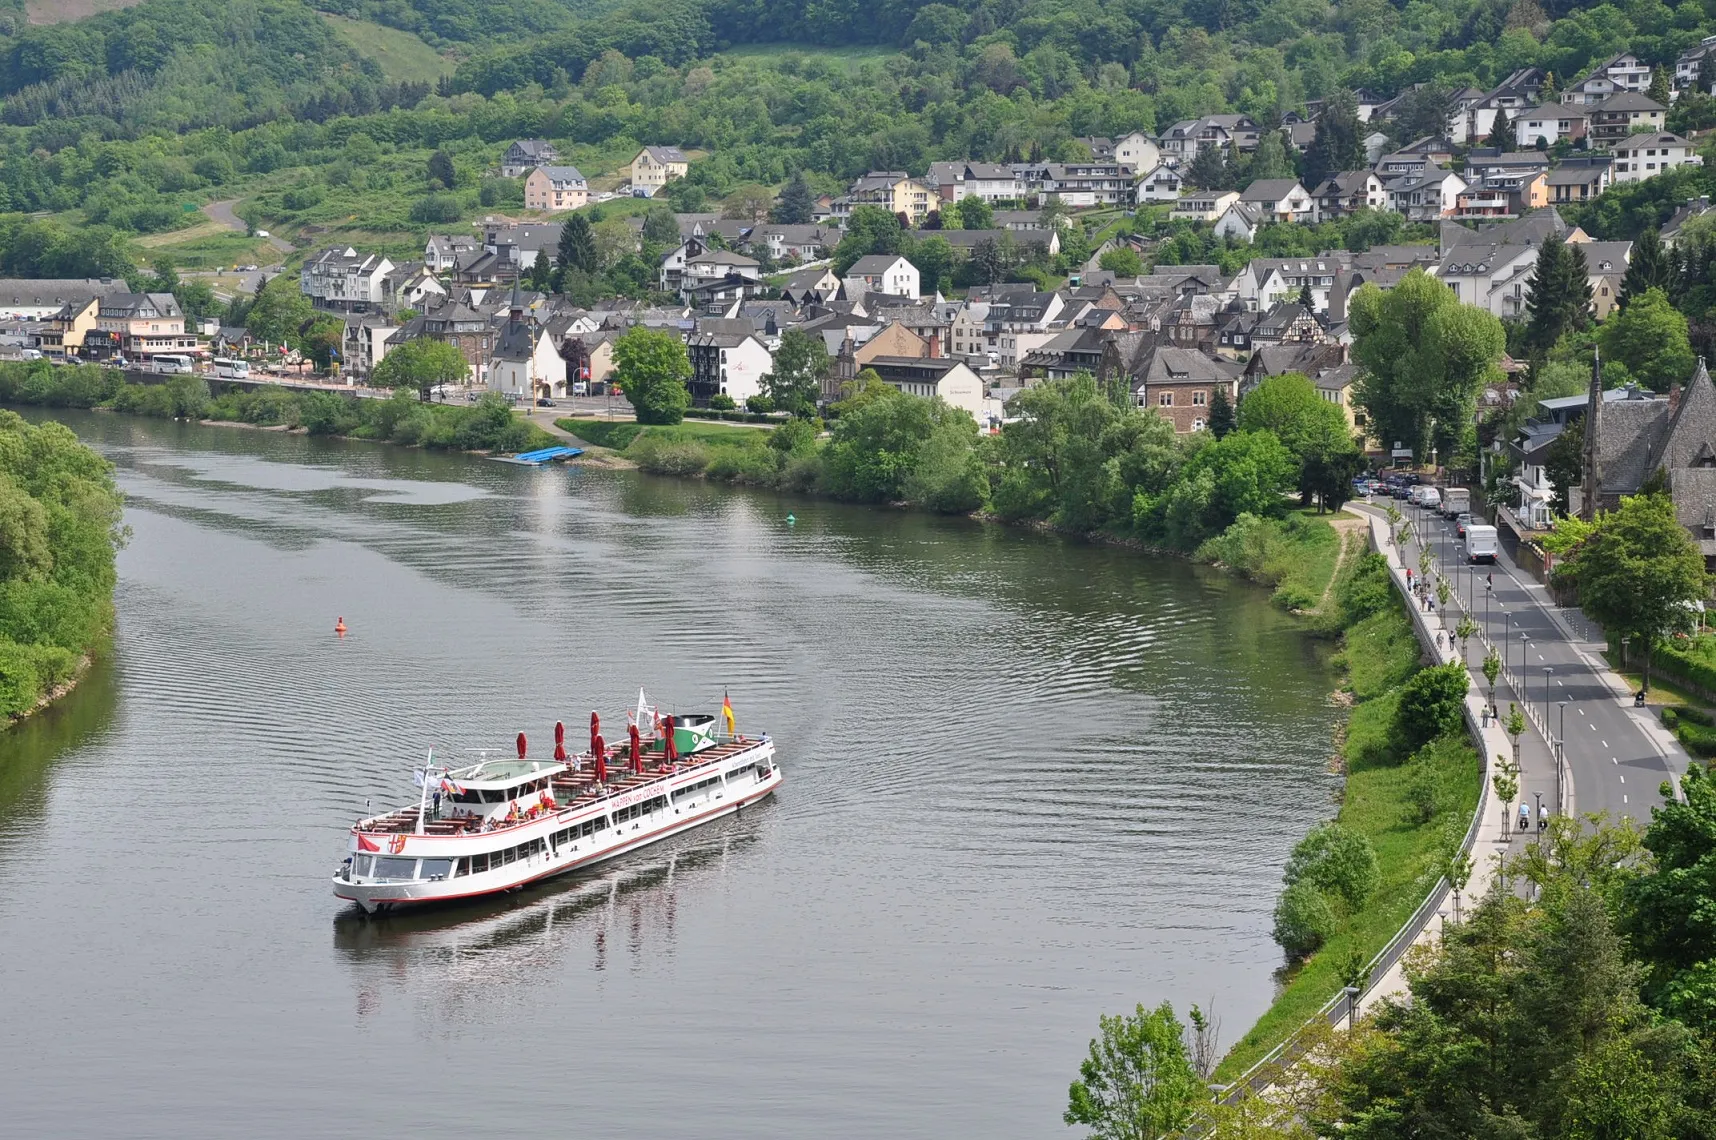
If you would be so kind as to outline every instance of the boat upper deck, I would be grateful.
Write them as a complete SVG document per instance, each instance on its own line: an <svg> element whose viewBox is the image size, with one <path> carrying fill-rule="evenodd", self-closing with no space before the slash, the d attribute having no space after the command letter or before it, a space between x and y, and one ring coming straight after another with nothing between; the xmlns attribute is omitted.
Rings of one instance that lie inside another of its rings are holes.
<svg viewBox="0 0 1716 1140"><path fill-rule="evenodd" d="M581 771L563 770L552 778L551 787L555 807L549 811L533 807L513 819L485 819L479 814L456 814L459 805L444 803L441 816L424 821L422 835L448 837L506 831L566 811L590 807L620 795L696 771L721 764L762 744L760 739L724 741L680 759L676 765L664 764L659 753L645 754L643 775L634 773L620 760L610 765L607 782L598 781L586 758ZM417 834L420 807L414 804L387 814L360 821L353 830L367 835Z"/></svg>

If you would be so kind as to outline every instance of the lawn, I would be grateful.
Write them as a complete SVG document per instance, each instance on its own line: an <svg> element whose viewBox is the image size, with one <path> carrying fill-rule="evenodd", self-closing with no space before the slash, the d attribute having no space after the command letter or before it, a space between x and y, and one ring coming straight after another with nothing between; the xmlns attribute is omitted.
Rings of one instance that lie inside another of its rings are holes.
<svg viewBox="0 0 1716 1140"><path fill-rule="evenodd" d="M216 228L211 231L203 227L186 234L174 233L152 235L139 243L146 248L145 261L167 256L180 270L205 270L245 264L271 265L279 261L279 256L265 239L254 238L215 224Z"/></svg>
<svg viewBox="0 0 1716 1140"><path fill-rule="evenodd" d="M324 13L325 17L340 36L365 56L376 61L386 79L393 82L420 82L432 84L454 70L454 64L413 33L375 23Z"/></svg>
<svg viewBox="0 0 1716 1140"><path fill-rule="evenodd" d="M807 44L776 43L772 44L752 44L732 47L719 54L738 59L779 59L793 56L824 61L844 68L849 72L854 72L865 63L881 60L899 54L895 48L869 45L841 47Z"/></svg>
<svg viewBox="0 0 1716 1140"><path fill-rule="evenodd" d="M679 440L692 440L706 442L749 442L758 432L767 430L766 426L716 421L685 421L673 427L650 427L630 421L614 421L568 417L555 420L557 426L594 445L622 451L641 434L648 432L654 436Z"/></svg>
<svg viewBox="0 0 1716 1140"><path fill-rule="evenodd" d="M1417 670L1420 650L1407 615L1397 603L1355 624L1348 632L1343 656L1355 702L1342 751L1349 772L1338 821L1370 837L1382 873L1377 891L1329 942L1295 972L1273 1004L1223 1059L1215 1078L1231 1082L1312 1017L1341 988L1340 969L1355 946L1367 960L1382 949L1419 907L1439 876L1449 838L1464 835L1478 800L1480 785L1478 757L1462 734L1430 748L1427 761L1439 791L1438 810L1429 822L1421 822L1407 790L1413 769L1392 757L1392 721L1401 683Z"/></svg>

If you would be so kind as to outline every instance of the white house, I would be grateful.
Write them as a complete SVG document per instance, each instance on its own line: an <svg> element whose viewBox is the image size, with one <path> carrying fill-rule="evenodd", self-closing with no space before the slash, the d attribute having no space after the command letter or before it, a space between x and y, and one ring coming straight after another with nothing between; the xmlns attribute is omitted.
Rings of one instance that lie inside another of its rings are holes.
<svg viewBox="0 0 1716 1140"><path fill-rule="evenodd" d="M1694 143L1669 131L1630 135L1616 144L1613 151L1615 159L1611 176L1613 182L1620 183L1645 180L1684 165L1702 166L1702 157L1696 153Z"/></svg>
<svg viewBox="0 0 1716 1140"><path fill-rule="evenodd" d="M1564 89L1561 95L1561 102L1580 105L1594 105L1619 92L1645 93L1650 87L1651 68L1631 52L1623 52L1596 66L1584 77Z"/></svg>
<svg viewBox="0 0 1716 1140"><path fill-rule="evenodd" d="M567 394L567 368L553 337L547 329L525 315L519 292L515 283L508 320L496 337L487 372L488 387L492 390L525 401Z"/></svg>
<svg viewBox="0 0 1716 1140"><path fill-rule="evenodd" d="M773 356L764 341L748 328L749 321L718 319L699 322L699 328L687 337L687 350L693 369L690 390L694 400L705 405L715 395L726 395L742 407L748 399L762 394L761 378L773 369Z"/></svg>
<svg viewBox="0 0 1716 1140"><path fill-rule="evenodd" d="M1529 295L1529 278L1535 266L1538 246L1529 244L1505 245L1474 241L1453 248L1444 255L1435 275L1453 291L1459 301L1485 309L1499 318L1514 319L1524 316Z"/></svg>
<svg viewBox="0 0 1716 1140"><path fill-rule="evenodd" d="M502 177L513 178L522 177L537 166L552 165L558 156L555 147L544 139L524 139L513 142L503 156L501 163Z"/></svg>
<svg viewBox="0 0 1716 1140"><path fill-rule="evenodd" d="M1313 213L1313 203L1309 194L1295 178L1260 179L1250 184L1240 195L1239 203L1260 207L1270 219L1283 222L1309 221Z"/></svg>
<svg viewBox="0 0 1716 1140"><path fill-rule="evenodd" d="M359 314L381 312L388 298L384 280L395 267L394 263L383 255L361 254L352 246L329 248L306 260L300 272L300 290L316 308L339 313Z"/></svg>
<svg viewBox="0 0 1716 1140"><path fill-rule="evenodd" d="M1589 124L1589 112L1583 105L1552 103L1524 109L1512 122L1517 146L1521 151L1540 147L1546 149L1565 139L1571 141L1586 136Z"/></svg>
<svg viewBox="0 0 1716 1140"><path fill-rule="evenodd" d="M1232 205L1239 201L1239 191L1203 190L1186 189L1171 211L1171 218L1193 221L1215 221Z"/></svg>
<svg viewBox="0 0 1716 1140"><path fill-rule="evenodd" d="M1360 170L1333 174L1310 192L1314 219L1319 222L1343 217L1361 209L1382 209L1387 205L1387 200L1382 181L1372 170Z"/></svg>
<svg viewBox="0 0 1716 1140"><path fill-rule="evenodd" d="M896 255L870 255L859 259L849 268L842 281L845 298L850 301L861 301L867 293L880 293L913 298L920 296L920 275L918 269L904 257Z"/></svg>
<svg viewBox="0 0 1716 1140"><path fill-rule="evenodd" d="M1176 170L1161 162L1147 169L1135 186L1135 198L1140 203L1177 201L1181 195L1183 180Z"/></svg>
<svg viewBox="0 0 1716 1140"><path fill-rule="evenodd" d="M1150 136L1144 132L1136 130L1114 140L1114 157L1116 161L1137 171L1148 170L1162 162L1161 150Z"/></svg>
<svg viewBox="0 0 1716 1140"><path fill-rule="evenodd" d="M1309 285L1312 292L1313 310L1326 311L1328 307L1328 292L1343 264L1334 257L1294 258L1253 258L1235 279L1236 294L1247 310L1253 312L1266 311L1279 303L1297 301L1302 287Z"/></svg>
<svg viewBox="0 0 1716 1140"><path fill-rule="evenodd" d="M967 411L977 420L983 416L985 387L980 377L962 361L946 357L917 358L913 357L878 356L870 359L866 367L874 370L883 381L905 393L927 398L939 398L953 407Z"/></svg>
<svg viewBox="0 0 1716 1140"><path fill-rule="evenodd" d="M1254 241L1258 232L1272 220L1265 207L1257 203L1235 202L1226 209L1213 225L1212 234L1217 237L1248 242Z"/></svg>
<svg viewBox="0 0 1716 1140"><path fill-rule="evenodd" d="M1403 175L1384 184L1389 209L1416 221L1434 220L1451 215L1454 211L1459 193L1466 189L1467 183L1461 176L1438 166L1427 166L1420 173Z"/></svg>

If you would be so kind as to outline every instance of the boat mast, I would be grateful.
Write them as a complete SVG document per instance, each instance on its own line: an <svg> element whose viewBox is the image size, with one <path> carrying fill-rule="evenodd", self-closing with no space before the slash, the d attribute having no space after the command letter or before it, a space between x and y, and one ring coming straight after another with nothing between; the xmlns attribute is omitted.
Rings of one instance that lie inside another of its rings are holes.
<svg viewBox="0 0 1716 1140"><path fill-rule="evenodd" d="M432 763L433 751L431 747L426 758L420 789L419 813L416 824L416 834L421 835L425 834L425 820L429 792L430 768Z"/></svg>

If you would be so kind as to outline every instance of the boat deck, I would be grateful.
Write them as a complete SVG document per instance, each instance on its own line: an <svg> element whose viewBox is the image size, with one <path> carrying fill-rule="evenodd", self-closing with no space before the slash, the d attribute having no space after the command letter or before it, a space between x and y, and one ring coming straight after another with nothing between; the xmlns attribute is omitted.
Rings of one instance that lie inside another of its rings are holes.
<svg viewBox="0 0 1716 1140"><path fill-rule="evenodd" d="M659 760L646 757L642 776L632 773L624 756L609 762L609 779L604 783L596 779L587 756L581 757L582 771L563 773L552 781L552 792L557 805L555 812L591 806L602 800L719 762L756 747L761 740L723 742L681 759L678 764L670 768ZM412 805L362 822L354 830L366 834L417 834L419 806ZM483 831L483 820L473 817L452 817L444 814L441 818L431 818L425 822L422 835L448 837ZM500 822L487 830L495 832L532 822L533 818L522 818L512 823ZM450 810L444 802L442 812Z"/></svg>

